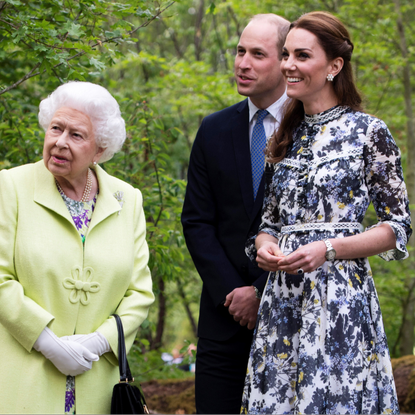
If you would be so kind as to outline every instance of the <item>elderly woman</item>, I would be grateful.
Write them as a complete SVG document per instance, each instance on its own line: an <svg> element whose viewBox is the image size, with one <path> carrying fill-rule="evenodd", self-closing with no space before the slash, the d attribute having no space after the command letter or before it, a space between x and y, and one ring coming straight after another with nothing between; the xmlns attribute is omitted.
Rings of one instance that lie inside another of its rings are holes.
<svg viewBox="0 0 415 415"><path fill-rule="evenodd" d="M104 87L85 82L70 82L59 87L40 104L39 122L46 131L42 161L0 172L0 349L1 363L0 386L0 413L65 413L109 413L112 388L118 380L118 343L116 323L111 314L116 313L122 317L128 351L131 346L137 331L154 299L150 272L147 266L149 252L145 238L145 224L141 192L108 174L96 164L108 160L121 148L125 138L125 124L116 101Z"/></svg>
<svg viewBox="0 0 415 415"><path fill-rule="evenodd" d="M313 12L304 15L291 24L283 50L281 70L287 84L287 94L291 99L278 131L271 139L267 150L268 164L262 221L256 239L248 242L248 253L264 270L271 271L262 299L248 366L242 405L243 413L286 414L367 414L398 413L399 409L383 322L368 257L377 254L386 260L399 260L408 257L406 244L411 234L411 221L399 150L385 123L361 110L361 98L354 84L351 62L353 47L348 31L336 17L324 12ZM377 213L378 222L363 232L361 223L371 201Z"/></svg>

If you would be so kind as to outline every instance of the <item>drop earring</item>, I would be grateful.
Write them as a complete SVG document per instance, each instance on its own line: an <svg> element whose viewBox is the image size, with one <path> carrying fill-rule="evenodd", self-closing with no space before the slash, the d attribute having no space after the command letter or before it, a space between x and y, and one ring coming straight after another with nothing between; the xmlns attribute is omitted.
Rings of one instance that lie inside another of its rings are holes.
<svg viewBox="0 0 415 415"><path fill-rule="evenodd" d="M334 78L335 77L331 74L328 74L327 77L327 81L332 82Z"/></svg>

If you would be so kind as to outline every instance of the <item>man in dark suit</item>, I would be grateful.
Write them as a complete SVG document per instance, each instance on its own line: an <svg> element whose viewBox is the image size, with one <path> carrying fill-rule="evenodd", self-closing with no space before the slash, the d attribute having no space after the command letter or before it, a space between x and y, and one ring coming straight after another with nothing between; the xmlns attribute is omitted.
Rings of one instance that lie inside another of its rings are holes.
<svg viewBox="0 0 415 415"><path fill-rule="evenodd" d="M249 262L244 249L247 238L256 233L259 225L264 191L262 174L264 162L265 141L279 125L282 106L286 100L284 80L280 71L281 52L289 25L288 21L274 14L256 15L243 31L237 49L234 69L238 92L249 98L237 104L206 117L200 127L193 145L188 172L188 182L182 216L182 222L187 245L196 267L203 281L200 309L196 366L196 408L198 413L213 414L239 413L247 362L260 299L268 274ZM260 161L254 161L250 148L259 145ZM259 179L251 166L251 162L260 165ZM261 117L257 111L267 109ZM255 144L258 137L264 140Z"/></svg>

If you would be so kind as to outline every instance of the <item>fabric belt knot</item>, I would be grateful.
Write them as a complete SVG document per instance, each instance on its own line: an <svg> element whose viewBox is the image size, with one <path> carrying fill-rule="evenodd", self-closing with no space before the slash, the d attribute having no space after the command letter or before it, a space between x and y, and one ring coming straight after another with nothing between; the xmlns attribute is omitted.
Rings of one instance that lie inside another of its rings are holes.
<svg viewBox="0 0 415 415"><path fill-rule="evenodd" d="M266 137L265 130L263 124L263 120L268 114L268 110L257 110L257 120L253 130L251 141L251 163L252 173L253 191L254 199L256 199L257 194L262 177L264 169L265 156L264 152L266 145Z"/></svg>

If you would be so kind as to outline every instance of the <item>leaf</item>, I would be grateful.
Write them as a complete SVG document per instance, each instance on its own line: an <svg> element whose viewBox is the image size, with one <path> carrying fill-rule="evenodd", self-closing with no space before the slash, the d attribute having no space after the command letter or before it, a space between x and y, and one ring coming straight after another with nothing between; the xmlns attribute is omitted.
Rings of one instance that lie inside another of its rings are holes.
<svg viewBox="0 0 415 415"><path fill-rule="evenodd" d="M215 3L210 3L210 4L206 11L206 14L215 14L216 7Z"/></svg>
<svg viewBox="0 0 415 415"><path fill-rule="evenodd" d="M93 58L90 58L89 63L101 72L102 71L105 69L105 64L99 60L95 58L91 57Z"/></svg>
<svg viewBox="0 0 415 415"><path fill-rule="evenodd" d="M70 37L79 38L86 34L84 30L83 30L81 25L74 23L70 23L66 25L65 26L67 31Z"/></svg>

